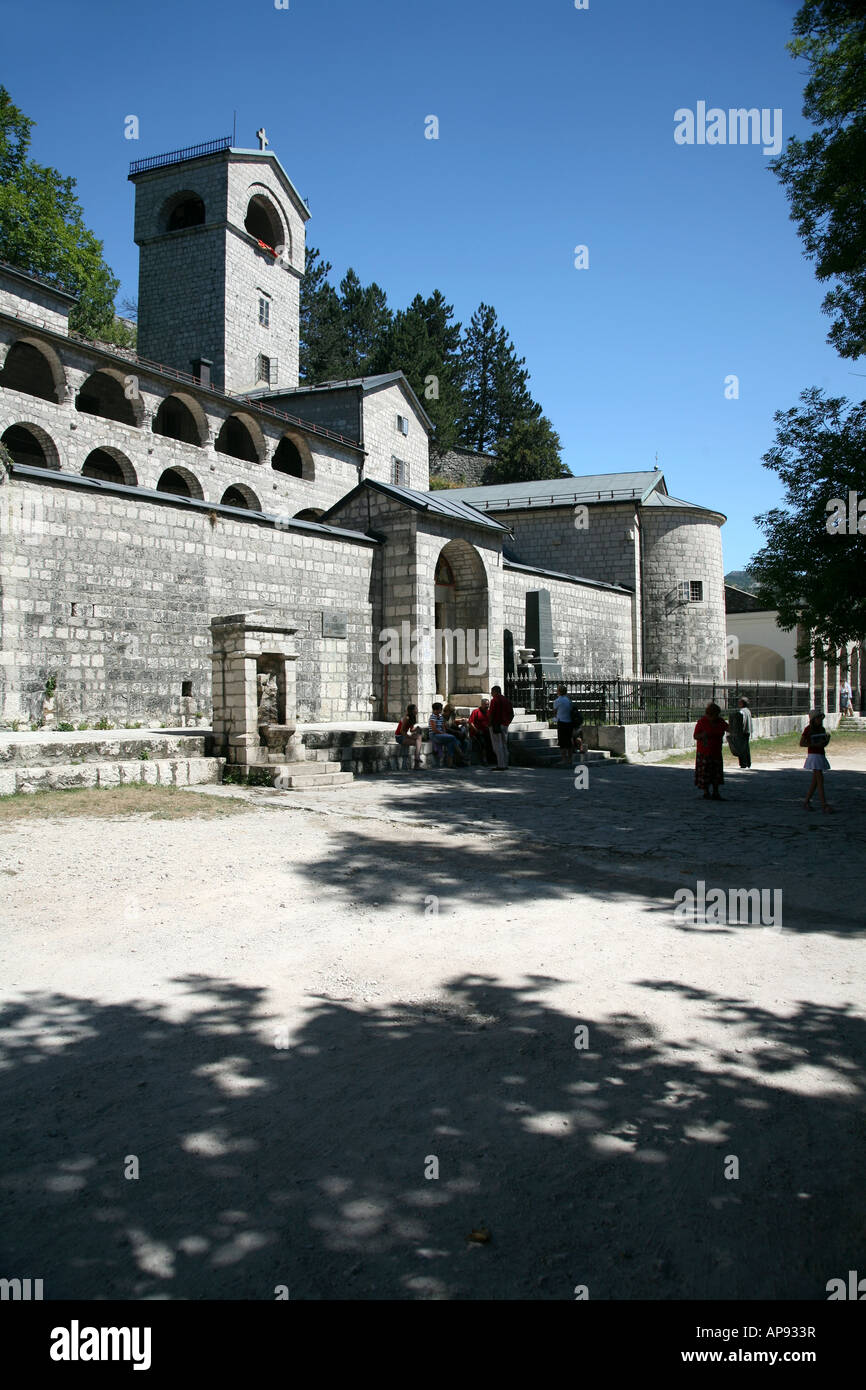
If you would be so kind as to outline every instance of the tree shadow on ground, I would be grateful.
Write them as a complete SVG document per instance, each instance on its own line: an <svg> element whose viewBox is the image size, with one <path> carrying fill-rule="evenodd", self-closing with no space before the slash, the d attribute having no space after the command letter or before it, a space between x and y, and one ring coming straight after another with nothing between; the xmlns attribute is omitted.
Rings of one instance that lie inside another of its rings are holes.
<svg viewBox="0 0 866 1390"><path fill-rule="evenodd" d="M628 765L590 768L589 786L577 790L567 769L514 769L500 778L485 771L422 778L376 777L375 801L340 804L325 854L297 868L319 889L348 891L354 903L374 907L399 904L411 883L416 900L431 897L454 905L570 901L581 903L637 902L672 917L675 890L702 881L709 887L760 889L781 893L784 931L866 936L866 915L853 889L866 871L866 851L849 833L866 811L866 778L860 773L838 773L835 785L846 819L803 811L804 773L791 769L765 769L728 778L724 805L705 801L694 786L692 768ZM828 864L833 859L840 865L833 891L828 891ZM727 923L725 931L749 930L760 922Z"/></svg>
<svg viewBox="0 0 866 1390"><path fill-rule="evenodd" d="M263 991L212 977L183 980L192 1012L180 1023L155 1007L36 994L5 1009L0 1113L7 1164L2 1266L5 1277L43 1278L48 1299L273 1299L280 1285L295 1299L570 1299L585 1284L592 1299L824 1299L826 1282L855 1266L866 1215L862 1182L864 1127L857 1078L862 1074L866 1024L848 1008L799 1003L785 1019L749 1003L663 980L645 980L641 987L686 999L695 1033L666 1038L629 1013L603 1020L567 1017L543 998L558 982L535 976L519 989L482 976L447 981L437 1003L363 1008L335 998L311 998L308 1017L289 1040L267 1014ZM123 1177L133 1154L141 1165L138 1180ZM739 1162L739 1178L725 1179L731 1155ZM725 1042L708 1046L706 1020ZM491 1233L485 1244L467 1238L482 1227ZM575 1047L582 1024L588 1028L587 1048Z"/></svg>

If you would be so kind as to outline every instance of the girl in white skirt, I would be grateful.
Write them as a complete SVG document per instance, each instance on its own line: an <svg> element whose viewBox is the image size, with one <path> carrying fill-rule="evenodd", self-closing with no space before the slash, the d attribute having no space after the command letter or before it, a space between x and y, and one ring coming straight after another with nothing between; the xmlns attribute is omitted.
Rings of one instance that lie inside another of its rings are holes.
<svg viewBox="0 0 866 1390"><path fill-rule="evenodd" d="M807 756L804 763L804 768L813 774L804 803L805 809L812 810L811 798L816 788L824 813L832 811L826 800L824 789L824 773L831 769L824 750L832 737L823 728L823 712L812 710L809 717L809 724L802 734L800 740L800 746L807 749Z"/></svg>

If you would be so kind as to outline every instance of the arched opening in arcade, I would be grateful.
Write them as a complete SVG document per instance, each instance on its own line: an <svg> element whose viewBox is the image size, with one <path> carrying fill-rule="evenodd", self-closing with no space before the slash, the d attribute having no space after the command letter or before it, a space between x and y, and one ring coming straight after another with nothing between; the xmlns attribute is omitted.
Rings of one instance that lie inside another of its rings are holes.
<svg viewBox="0 0 866 1390"><path fill-rule="evenodd" d="M76 397L75 405L76 411L136 427L139 421L134 402L133 387L128 392L123 378L113 372L101 370L91 374L82 385Z"/></svg>
<svg viewBox="0 0 866 1390"><path fill-rule="evenodd" d="M52 439L41 427L31 424L16 424L7 428L2 436L2 441L15 464L43 468L59 471L60 463L56 448Z"/></svg>
<svg viewBox="0 0 866 1390"><path fill-rule="evenodd" d="M58 359L52 360L47 350L40 345L25 341L17 341L9 348L0 378L0 386L55 403L62 399L63 387L63 374Z"/></svg>
<svg viewBox="0 0 866 1390"><path fill-rule="evenodd" d="M189 403L177 394L172 394L162 401L154 416L152 428L153 433L185 443L200 446L203 440L203 417L199 418Z"/></svg>
<svg viewBox="0 0 866 1390"><path fill-rule="evenodd" d="M310 481L314 480L314 468L308 446L286 433L281 439L272 457L272 468L276 471L299 478L305 478Z"/></svg>
<svg viewBox="0 0 866 1390"><path fill-rule="evenodd" d="M248 486L241 484L235 484L226 489L221 499L221 505L259 512L261 511L261 504L255 493Z"/></svg>
<svg viewBox="0 0 866 1390"><path fill-rule="evenodd" d="M183 468L169 468L162 473L156 485L156 490L182 497L203 500L203 491L200 484L194 474Z"/></svg>
<svg viewBox="0 0 866 1390"><path fill-rule="evenodd" d="M246 422L237 415L231 415L224 422L215 441L215 451L243 461L258 462L259 456L251 430Z"/></svg>
<svg viewBox="0 0 866 1390"><path fill-rule="evenodd" d="M89 454L81 470L82 476L101 481L131 486L137 486L137 477L131 463L117 450L106 448L97 448Z"/></svg>

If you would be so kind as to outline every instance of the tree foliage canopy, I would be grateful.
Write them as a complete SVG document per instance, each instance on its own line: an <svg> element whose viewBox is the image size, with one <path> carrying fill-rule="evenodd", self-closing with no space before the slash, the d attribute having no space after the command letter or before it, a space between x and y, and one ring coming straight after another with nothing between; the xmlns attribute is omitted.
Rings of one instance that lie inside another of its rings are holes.
<svg viewBox="0 0 866 1390"><path fill-rule="evenodd" d="M332 268L315 247L309 249L301 294L300 329L300 379L307 384L402 370L436 428L430 447L439 455L460 447L479 452L498 451L501 455L501 481L568 476L560 459L560 440L531 394L526 366L492 306L481 303L465 329L455 320L453 308L437 288L427 298L417 293L407 308L391 313L384 291L375 283L364 287L354 269L349 269L336 290L329 278Z"/></svg>
<svg viewBox="0 0 866 1390"><path fill-rule="evenodd" d="M854 406L844 398L828 398L816 387L801 393L801 406L776 413L777 433L775 443L764 457L764 466L778 474L785 488L785 505L756 517L767 543L749 563L750 575L757 581L759 598L778 610L780 626L789 630L800 621L829 647L866 638L866 536L843 529L828 532L828 504L835 498L849 502L849 492L866 501L866 402Z"/></svg>
<svg viewBox="0 0 866 1390"><path fill-rule="evenodd" d="M491 470L491 483L504 483L550 479L569 476L569 471L561 461L561 442L549 419L543 416L515 421L509 432L498 441L496 449L497 459Z"/></svg>
<svg viewBox="0 0 866 1390"><path fill-rule="evenodd" d="M819 280L834 283L822 305L833 322L827 339L843 357L856 358L866 352L866 7L861 0L806 0L795 17L791 53L807 61L809 77L804 93L803 114L819 128L806 141L792 136L784 153L770 165L787 191L792 215Z"/></svg>
<svg viewBox="0 0 866 1390"><path fill-rule="evenodd" d="M102 244L84 224L82 209L75 192L75 179L64 177L55 169L37 164L28 155L34 122L15 106L7 90L0 85L0 259L48 280L78 297L78 303L70 315L70 328L86 336L125 346L134 345L134 335L128 327L115 320L114 300L119 284L104 260Z"/></svg>

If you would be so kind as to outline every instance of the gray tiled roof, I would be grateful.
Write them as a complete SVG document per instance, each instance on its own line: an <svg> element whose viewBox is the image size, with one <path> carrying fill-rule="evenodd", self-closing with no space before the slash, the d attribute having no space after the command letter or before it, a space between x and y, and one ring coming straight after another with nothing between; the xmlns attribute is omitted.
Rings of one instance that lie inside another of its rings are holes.
<svg viewBox="0 0 866 1390"><path fill-rule="evenodd" d="M371 479L365 479L360 485L324 513L323 520L339 509L341 505L361 489L368 488L379 491L412 508L429 514L444 516L457 521L501 533L508 533L508 528L460 499L455 499L453 490L439 490L431 492L423 492Z"/></svg>
<svg viewBox="0 0 866 1390"><path fill-rule="evenodd" d="M503 484L469 488L448 489L450 496L486 510L505 510L511 508L566 505L577 502L592 502L640 500L653 490L665 488L663 473L653 470L575 476L549 480Z"/></svg>

